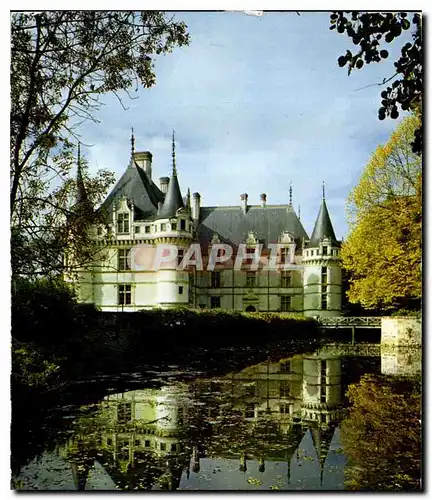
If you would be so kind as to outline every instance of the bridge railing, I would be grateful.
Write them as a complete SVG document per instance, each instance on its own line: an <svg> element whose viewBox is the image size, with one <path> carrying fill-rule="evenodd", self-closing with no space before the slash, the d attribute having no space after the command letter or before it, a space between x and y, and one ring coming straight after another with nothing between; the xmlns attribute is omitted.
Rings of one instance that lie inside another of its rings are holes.
<svg viewBox="0 0 432 500"><path fill-rule="evenodd" d="M364 326L375 327L381 327L381 317L347 317L339 316L337 317L321 317L317 318L318 322L323 326L334 326L332 327L341 326L356 326L360 327Z"/></svg>

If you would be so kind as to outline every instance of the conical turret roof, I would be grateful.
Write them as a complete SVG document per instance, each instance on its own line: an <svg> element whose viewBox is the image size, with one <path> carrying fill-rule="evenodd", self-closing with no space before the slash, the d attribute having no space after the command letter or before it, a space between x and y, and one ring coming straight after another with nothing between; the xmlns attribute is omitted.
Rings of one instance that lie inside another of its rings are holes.
<svg viewBox="0 0 432 500"><path fill-rule="evenodd" d="M318 216L316 220L314 228L309 242L307 245L308 248L320 246L319 245L320 240L325 237L330 238L332 245L339 245L339 242L337 241L330 217L325 200L323 199Z"/></svg>
<svg viewBox="0 0 432 500"><path fill-rule="evenodd" d="M173 130L172 143L172 175L170 179L167 191L164 202L161 209L158 213L158 217L163 218L167 218L175 216L178 209L180 208L184 208L185 206L181 193L177 177L176 165L175 150L175 143L174 132Z"/></svg>
<svg viewBox="0 0 432 500"><path fill-rule="evenodd" d="M169 182L167 193L166 193L164 202L160 211L158 214L158 217L163 218L167 218L175 216L178 209L180 208L184 208L184 204L176 174L173 174Z"/></svg>
<svg viewBox="0 0 432 500"><path fill-rule="evenodd" d="M333 426L323 429L315 424L309 427L312 438L319 462L320 470L320 481L322 485L324 469L325 461L326 461L330 446L334 433L335 429Z"/></svg>

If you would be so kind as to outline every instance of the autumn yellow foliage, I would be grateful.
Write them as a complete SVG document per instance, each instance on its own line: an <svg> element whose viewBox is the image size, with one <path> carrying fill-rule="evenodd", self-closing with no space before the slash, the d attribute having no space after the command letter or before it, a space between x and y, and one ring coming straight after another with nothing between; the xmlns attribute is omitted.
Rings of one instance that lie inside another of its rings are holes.
<svg viewBox="0 0 432 500"><path fill-rule="evenodd" d="M401 122L386 144L378 147L372 156L362 175L358 184L348 196L348 215L350 226L350 232L341 250L343 265L350 275L348 298L352 303L360 303L363 307L371 309L379 308L386 309L404 306L412 300L421 298L421 256L422 234L422 158L412 153L411 144L419 119L415 116L410 116Z"/></svg>
<svg viewBox="0 0 432 500"><path fill-rule="evenodd" d="M345 490L374 491L412 491L421 490L421 382L419 377L398 377L368 374L362 377L359 383L350 385L347 394L350 404L348 416L341 424L341 439L348 462L345 472Z"/></svg>

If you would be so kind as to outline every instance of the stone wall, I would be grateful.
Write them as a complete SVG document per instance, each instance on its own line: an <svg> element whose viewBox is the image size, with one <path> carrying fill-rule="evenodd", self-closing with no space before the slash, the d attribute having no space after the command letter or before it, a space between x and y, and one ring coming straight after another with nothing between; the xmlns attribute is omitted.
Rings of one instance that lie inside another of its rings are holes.
<svg viewBox="0 0 432 500"><path fill-rule="evenodd" d="M421 335L421 319L412 317L383 317L381 324L381 345L406 346L421 346L422 342Z"/></svg>

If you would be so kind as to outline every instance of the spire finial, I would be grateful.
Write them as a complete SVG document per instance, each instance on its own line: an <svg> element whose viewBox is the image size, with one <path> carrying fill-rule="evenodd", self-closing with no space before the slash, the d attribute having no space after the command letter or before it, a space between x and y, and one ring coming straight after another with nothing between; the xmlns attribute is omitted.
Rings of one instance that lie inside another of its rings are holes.
<svg viewBox="0 0 432 500"><path fill-rule="evenodd" d="M191 205L190 200L190 188L188 187L186 198L186 208L190 209Z"/></svg>
<svg viewBox="0 0 432 500"><path fill-rule="evenodd" d="M134 133L134 129L132 126L131 131L131 140L130 138L131 146L131 157L132 159L135 151L135 140Z"/></svg>
<svg viewBox="0 0 432 500"><path fill-rule="evenodd" d="M300 205L298 205L298 218L300 221Z"/></svg>
<svg viewBox="0 0 432 500"><path fill-rule="evenodd" d="M325 181L323 181L322 186L322 191L323 201L325 201Z"/></svg>
<svg viewBox="0 0 432 500"><path fill-rule="evenodd" d="M87 196L85 187L83 179L82 172L81 155L80 142L78 142L77 149L77 170L76 185L77 189L76 204L80 204L87 201Z"/></svg>
<svg viewBox="0 0 432 500"><path fill-rule="evenodd" d="M292 207L292 184L290 180L289 195L289 203Z"/></svg>
<svg viewBox="0 0 432 500"><path fill-rule="evenodd" d="M173 129L172 138L172 164L173 172L172 170L173 175L177 175L176 168L175 148L175 133Z"/></svg>

